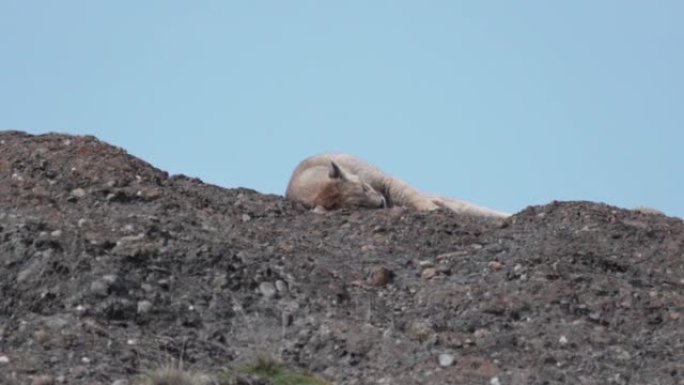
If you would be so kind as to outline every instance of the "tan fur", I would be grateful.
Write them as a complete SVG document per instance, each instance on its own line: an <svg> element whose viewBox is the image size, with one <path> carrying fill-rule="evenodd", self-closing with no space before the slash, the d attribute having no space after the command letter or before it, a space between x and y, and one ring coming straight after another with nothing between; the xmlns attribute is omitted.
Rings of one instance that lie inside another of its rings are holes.
<svg viewBox="0 0 684 385"><path fill-rule="evenodd" d="M498 217L502 218L510 216L510 214L505 213L483 207L464 201L441 196L436 196L431 198L442 208L445 208L459 213L487 217Z"/></svg>
<svg viewBox="0 0 684 385"><path fill-rule="evenodd" d="M318 212L342 208L362 207L367 208L377 208L386 207L387 203L384 196L357 176L338 164L332 158L309 158L300 164L295 170L288 186L286 195L288 199L302 203L307 207L313 209Z"/></svg>
<svg viewBox="0 0 684 385"><path fill-rule="evenodd" d="M507 217L507 214L474 205L470 203L450 198L426 195L416 190L405 182L384 173L375 167L349 154L328 153L314 156L304 160L294 170L286 191L286 199L299 202L316 211L324 211L347 207L385 207L398 206L421 211L428 211L442 208L465 214L488 217Z"/></svg>
<svg viewBox="0 0 684 385"><path fill-rule="evenodd" d="M663 212L657 209L651 207L645 206L638 206L632 209L632 210L643 214L664 215L665 215Z"/></svg>
<svg viewBox="0 0 684 385"><path fill-rule="evenodd" d="M334 183L334 182L325 186L314 198L312 206L316 207L320 207L326 210L331 210L339 208L342 206L342 189L340 183Z"/></svg>
<svg viewBox="0 0 684 385"><path fill-rule="evenodd" d="M330 210L348 207L361 207L380 208L386 205L383 196L374 190L363 191L363 186L355 197L355 190L359 187L344 181L333 181L324 186L322 190L314 197L313 206L322 208L326 210Z"/></svg>

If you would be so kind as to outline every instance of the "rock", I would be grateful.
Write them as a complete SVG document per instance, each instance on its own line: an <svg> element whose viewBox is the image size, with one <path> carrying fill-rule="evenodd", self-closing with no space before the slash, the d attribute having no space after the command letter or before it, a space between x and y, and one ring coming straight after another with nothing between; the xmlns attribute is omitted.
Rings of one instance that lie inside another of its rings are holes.
<svg viewBox="0 0 684 385"><path fill-rule="evenodd" d="M419 319L413 321L409 326L408 331L407 329L407 334L414 338L421 340L425 340L426 339L435 333L433 326L428 320Z"/></svg>
<svg viewBox="0 0 684 385"><path fill-rule="evenodd" d="M436 257L437 260L449 260L455 258L467 256L469 252L465 250L460 250L458 251L457 251L441 254Z"/></svg>
<svg viewBox="0 0 684 385"><path fill-rule="evenodd" d="M507 226L453 213L404 210L334 210L319 216L277 195L266 195L244 188L225 188L180 175L171 176L122 150L91 138L50 134L37 136L2 131L0 139L7 142L0 150L0 293L0 382L30 385L35 377L49 374L57 383L124 385L138 381L136 374L165 365L214 374L227 365L236 368L259 363L259 354L273 354L278 360L261 360L262 369L301 367L330 383L441 384L616 383L674 383L681 373L677 344L684 339L684 264L684 223L679 218L643 214L592 202L559 202L528 208L506 220ZM40 148L40 159L30 156ZM250 379L252 385L266 380Z"/></svg>
<svg viewBox="0 0 684 385"><path fill-rule="evenodd" d="M151 302L146 300L142 300L144 301L139 301L137 304L137 310L138 314L145 314L149 313L153 306Z"/></svg>
<svg viewBox="0 0 684 385"><path fill-rule="evenodd" d="M118 279L118 276L113 274L106 274L108 275L103 275L102 280L110 285L115 283Z"/></svg>
<svg viewBox="0 0 684 385"><path fill-rule="evenodd" d="M85 197L86 193L86 191L82 188L77 188L71 191L71 196L72 196L79 199Z"/></svg>
<svg viewBox="0 0 684 385"><path fill-rule="evenodd" d="M150 284L146 283L144 283L140 286L143 291L147 293L150 293L154 291L154 287Z"/></svg>
<svg viewBox="0 0 684 385"><path fill-rule="evenodd" d="M40 329L35 332L34 333L34 338L38 343L42 345L46 343L50 340L50 335L47 331L43 329Z"/></svg>
<svg viewBox="0 0 684 385"><path fill-rule="evenodd" d="M55 315L44 317L42 320L43 325L49 330L53 332L61 331L73 324L74 320L71 316L64 314L55 314Z"/></svg>
<svg viewBox="0 0 684 385"><path fill-rule="evenodd" d="M451 267L448 265L443 263L438 265L435 268L437 273L443 275L450 275L451 273Z"/></svg>
<svg viewBox="0 0 684 385"><path fill-rule="evenodd" d="M434 266L434 262L430 260L421 260L423 261L419 261L418 265L422 268L427 268L432 267Z"/></svg>
<svg viewBox="0 0 684 385"><path fill-rule="evenodd" d="M31 385L53 385L55 384L55 380L52 376L46 375L40 375L38 376L34 376L31 382Z"/></svg>
<svg viewBox="0 0 684 385"><path fill-rule="evenodd" d="M370 275L369 280L370 285L378 287L382 287L388 285L392 280L394 275L392 271L384 267L380 266L373 269Z"/></svg>
<svg viewBox="0 0 684 385"><path fill-rule="evenodd" d="M282 293L286 293L288 290L288 288L287 283L282 280L277 280L275 283L276 288L278 292Z"/></svg>
<svg viewBox="0 0 684 385"><path fill-rule="evenodd" d="M90 288L91 293L99 297L105 297L109 294L108 292L110 285L110 283L102 279L99 279L91 283Z"/></svg>
<svg viewBox="0 0 684 385"><path fill-rule="evenodd" d="M39 260L36 260L30 264L24 269L17 274L16 282L21 283L25 281L30 279L33 276L35 276L40 268L41 264Z"/></svg>
<svg viewBox="0 0 684 385"><path fill-rule="evenodd" d="M481 339L489 335L490 334L489 330L488 330L484 328L480 328L476 330L475 330L473 334L473 338L474 337L477 339Z"/></svg>
<svg viewBox="0 0 684 385"><path fill-rule="evenodd" d="M436 276L437 274L437 269L433 268L427 268L422 271L421 276L424 279L430 279Z"/></svg>
<svg viewBox="0 0 684 385"><path fill-rule="evenodd" d="M276 286L273 283L269 282L261 282L259 286L259 290L263 296L267 298L271 298L275 296L277 292Z"/></svg>
<svg viewBox="0 0 684 385"><path fill-rule="evenodd" d="M438 357L438 361L440 366L443 367L447 367L452 366L455 360L455 357L451 354L440 354Z"/></svg>

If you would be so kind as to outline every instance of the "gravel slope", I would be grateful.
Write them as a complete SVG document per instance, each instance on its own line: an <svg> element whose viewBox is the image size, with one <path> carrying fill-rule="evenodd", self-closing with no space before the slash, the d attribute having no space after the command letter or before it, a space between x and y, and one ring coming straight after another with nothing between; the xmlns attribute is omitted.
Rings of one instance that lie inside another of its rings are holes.
<svg viewBox="0 0 684 385"><path fill-rule="evenodd" d="M528 208L502 223L466 218L449 212L416 213L393 209L313 214L274 195L263 195L248 189L225 189L183 176L172 176L95 138L53 134L34 136L18 132L0 132L0 384L130 384L141 371L181 360L185 368L212 373L269 355L336 384L684 384L684 224L681 219L620 209L591 202L559 202Z"/></svg>

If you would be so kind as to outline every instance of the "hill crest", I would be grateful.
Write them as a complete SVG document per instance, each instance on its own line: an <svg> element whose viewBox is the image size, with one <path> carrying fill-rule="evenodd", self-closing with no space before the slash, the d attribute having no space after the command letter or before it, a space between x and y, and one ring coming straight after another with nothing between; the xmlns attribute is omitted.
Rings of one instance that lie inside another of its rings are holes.
<svg viewBox="0 0 684 385"><path fill-rule="evenodd" d="M318 216L277 196L260 194L250 189L226 189L183 176L172 176L96 138L53 134L34 136L18 132L0 132L0 354L0 371L10 384L22 384L41 374L72 384L110 383L179 358L187 368L212 372L267 354L338 384L491 383L495 377L502 384L558 383L675 383L684 371L681 355L684 332L684 224L680 219L632 211L592 202L557 202L528 208L499 224L446 212L417 213L398 210L342 211Z"/></svg>

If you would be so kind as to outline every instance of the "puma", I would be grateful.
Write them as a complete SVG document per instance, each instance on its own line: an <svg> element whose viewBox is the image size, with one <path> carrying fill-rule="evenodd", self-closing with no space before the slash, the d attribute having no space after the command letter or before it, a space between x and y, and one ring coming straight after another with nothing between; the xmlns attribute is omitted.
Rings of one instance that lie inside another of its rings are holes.
<svg viewBox="0 0 684 385"><path fill-rule="evenodd" d="M321 212L343 208L380 208L398 206L420 211L429 211L439 209L447 209L464 214L488 217L508 217L508 214L485 208L463 201L445 197L425 195L403 181L388 175L377 168L349 154L327 153L305 159L294 170L286 191L286 199L298 202L315 211Z"/></svg>

